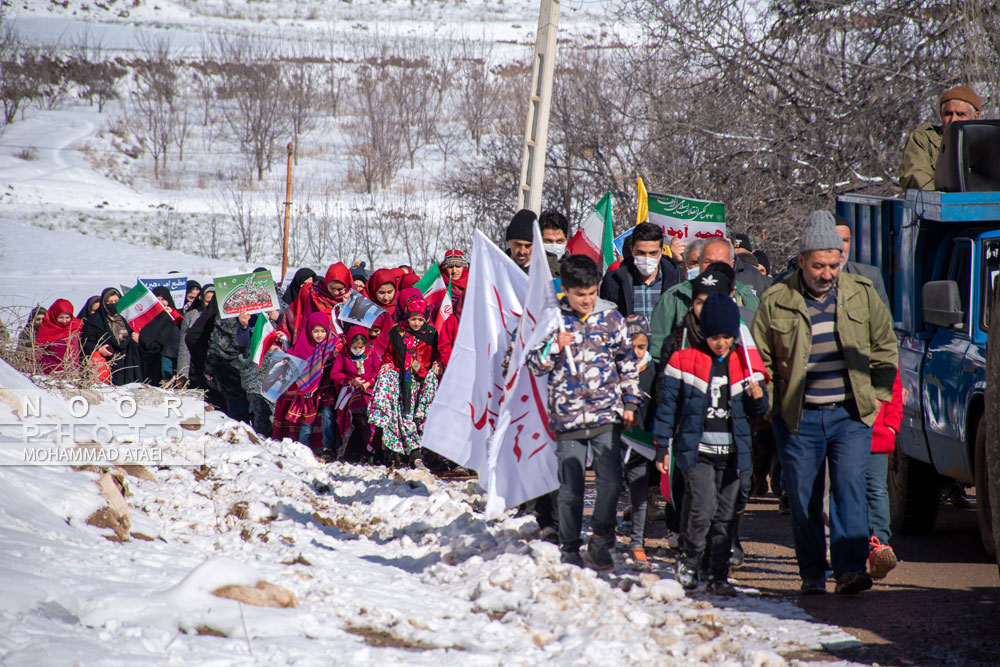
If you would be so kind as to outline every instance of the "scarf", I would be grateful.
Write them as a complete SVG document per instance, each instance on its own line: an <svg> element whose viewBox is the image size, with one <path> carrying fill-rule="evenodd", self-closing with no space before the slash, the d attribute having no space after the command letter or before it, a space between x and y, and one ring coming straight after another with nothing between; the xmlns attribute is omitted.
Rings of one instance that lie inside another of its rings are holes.
<svg viewBox="0 0 1000 667"><path fill-rule="evenodd" d="M56 318L62 314L72 314L72 304L66 299L57 299L47 311L45 317L36 334L35 339L36 345L40 346L59 341L64 340L71 344L70 337L80 333L83 324L79 318L73 318L65 325L57 322Z"/></svg>
<svg viewBox="0 0 1000 667"><path fill-rule="evenodd" d="M377 301L376 296L378 289L386 284L391 284L396 287L397 280L392 271L388 269L379 269L373 273L367 283L363 294L369 299L384 309L391 316L394 314L398 301L399 292L397 288L393 294L390 304L384 305Z"/></svg>
<svg viewBox="0 0 1000 667"><path fill-rule="evenodd" d="M331 317L336 316L334 312L346 299L352 286L352 281L349 269L341 262L330 266L323 281L305 285L300 289L297 299L285 310L285 331L291 341L296 342L302 333L304 327L310 315L317 312L326 314ZM332 281L338 281L345 285L346 291L341 295L337 297L332 296L327 288L327 284Z"/></svg>
<svg viewBox="0 0 1000 667"><path fill-rule="evenodd" d="M293 303L297 298L306 280L313 279L317 277L315 272L309 268L304 267L297 270L293 277L292 281L282 298L283 302L289 305Z"/></svg>
<svg viewBox="0 0 1000 667"><path fill-rule="evenodd" d="M288 354L307 360L307 365L302 375L296 383L301 395L306 396L311 395L318 387L325 367L328 361L339 349L342 343L339 337L332 334L332 321L329 314L322 313L312 313L307 321L307 325ZM313 341L311 333L317 325L327 330L327 336L322 343L317 344Z"/></svg>
<svg viewBox="0 0 1000 667"><path fill-rule="evenodd" d="M152 292L156 297L164 299L167 303L166 312L171 317L175 324L180 324L184 317L177 311L171 294L170 293L169 289L164 286L158 286L153 288Z"/></svg>
<svg viewBox="0 0 1000 667"><path fill-rule="evenodd" d="M409 413L411 403L413 379L412 362L418 355L417 350L420 342L433 348L436 343L437 331L429 324L425 323L419 331L413 331L406 322L395 324L390 331L389 342L393 349L395 358L402 361L400 395L404 410ZM428 368L421 368L425 375L431 372Z"/></svg>
<svg viewBox="0 0 1000 667"><path fill-rule="evenodd" d="M116 288L110 287L102 291L101 296L101 311L108 328L118 347L122 346L130 335L130 329L124 317L118 313L115 306L108 303L108 298L113 294L118 295L121 299L121 294Z"/></svg>

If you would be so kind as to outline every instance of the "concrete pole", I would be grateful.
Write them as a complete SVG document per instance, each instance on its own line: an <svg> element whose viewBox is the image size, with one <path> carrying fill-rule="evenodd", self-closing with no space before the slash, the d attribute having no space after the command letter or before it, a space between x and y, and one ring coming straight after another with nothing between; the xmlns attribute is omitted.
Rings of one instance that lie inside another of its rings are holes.
<svg viewBox="0 0 1000 667"><path fill-rule="evenodd" d="M542 192L544 176L547 133L554 75L554 67L557 38L557 28L560 10L560 0L541 0L535 54L532 71L530 98L527 116L520 183L518 193L518 210L525 208L532 209L537 215L541 210Z"/></svg>

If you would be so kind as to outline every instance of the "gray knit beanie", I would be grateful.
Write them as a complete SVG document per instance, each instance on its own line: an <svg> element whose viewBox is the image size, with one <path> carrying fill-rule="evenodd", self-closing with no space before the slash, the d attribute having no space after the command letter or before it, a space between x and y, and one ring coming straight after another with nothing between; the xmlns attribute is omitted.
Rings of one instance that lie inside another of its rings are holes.
<svg viewBox="0 0 1000 667"><path fill-rule="evenodd" d="M843 250L843 242L836 230L836 223L833 214L825 210L816 210L810 214L800 237L800 252L804 253L816 250Z"/></svg>

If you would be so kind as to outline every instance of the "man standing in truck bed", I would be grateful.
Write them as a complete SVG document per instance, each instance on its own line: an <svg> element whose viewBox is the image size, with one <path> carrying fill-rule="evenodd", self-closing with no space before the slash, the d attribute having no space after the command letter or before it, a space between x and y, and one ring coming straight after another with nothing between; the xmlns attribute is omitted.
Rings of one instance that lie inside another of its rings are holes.
<svg viewBox="0 0 1000 667"><path fill-rule="evenodd" d="M957 86L944 92L939 99L938 109L941 120L941 126L926 123L916 128L909 136L903 150L900 171L900 187L904 190L911 189L934 190L934 173L941 146L943 130L953 120L965 121L978 119L982 103L980 98L969 86Z"/></svg>
<svg viewBox="0 0 1000 667"><path fill-rule="evenodd" d="M865 572L869 541L865 479L870 453L873 424L883 401L891 401L897 363L897 349L889 312L868 279L841 271L840 261L843 245L830 211L814 211L806 224L800 240L799 269L785 282L775 284L764 293L750 331L773 382L768 388L774 429L791 512L793 535L804 595L826 593L826 545L823 521L824 467L829 466L832 496L830 521L831 555L837 593L854 594L871 588L872 578Z"/></svg>

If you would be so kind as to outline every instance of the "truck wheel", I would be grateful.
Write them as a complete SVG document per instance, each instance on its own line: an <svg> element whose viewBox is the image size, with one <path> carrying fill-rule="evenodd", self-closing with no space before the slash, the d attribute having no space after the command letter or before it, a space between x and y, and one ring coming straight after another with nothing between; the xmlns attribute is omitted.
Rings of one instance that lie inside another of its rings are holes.
<svg viewBox="0 0 1000 667"><path fill-rule="evenodd" d="M997 556L997 544L994 538L992 511L994 499L991 495L990 477L986 460L986 436L985 419L981 418L979 427L977 431L975 446L975 475L977 514L980 534L984 547L988 554Z"/></svg>
<svg viewBox="0 0 1000 667"><path fill-rule="evenodd" d="M894 534L926 534L932 530L936 521L939 499L939 488L937 475L933 466L905 455L897 448L890 454L887 484L890 503L890 528Z"/></svg>

